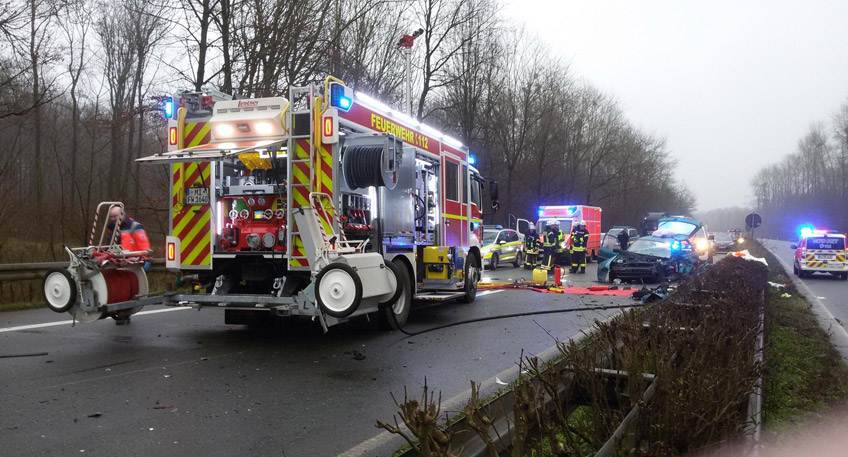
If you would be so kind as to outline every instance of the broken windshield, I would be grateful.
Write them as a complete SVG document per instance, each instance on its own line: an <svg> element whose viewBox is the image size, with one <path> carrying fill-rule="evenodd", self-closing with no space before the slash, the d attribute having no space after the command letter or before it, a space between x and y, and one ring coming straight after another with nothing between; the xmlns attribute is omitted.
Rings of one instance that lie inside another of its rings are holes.
<svg viewBox="0 0 848 457"><path fill-rule="evenodd" d="M662 221L652 235L660 237L666 236L683 235L688 237L695 233L699 228L699 226L693 223L679 220L672 220L668 221Z"/></svg>
<svg viewBox="0 0 848 457"><path fill-rule="evenodd" d="M641 238L643 239L637 239L627 250L627 252L658 257L669 258L671 257L671 243L668 241L662 241L652 240Z"/></svg>

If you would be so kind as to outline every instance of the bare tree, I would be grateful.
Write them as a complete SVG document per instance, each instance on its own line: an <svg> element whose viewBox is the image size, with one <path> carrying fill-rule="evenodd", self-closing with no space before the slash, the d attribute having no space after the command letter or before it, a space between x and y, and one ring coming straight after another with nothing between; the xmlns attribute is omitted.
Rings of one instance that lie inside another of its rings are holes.
<svg viewBox="0 0 848 457"><path fill-rule="evenodd" d="M481 36L484 32L489 30L489 24L495 19L496 9L486 0L416 0L412 9L414 19L421 21L423 31L422 85L418 100L416 112L419 119L428 118L429 112L425 113L426 103L431 92L455 83L465 75L448 72L449 64L454 57Z"/></svg>
<svg viewBox="0 0 848 457"><path fill-rule="evenodd" d="M133 43L134 35L129 11L125 2L114 4L107 4L103 6L95 28L103 50L101 56L106 82L109 88L109 101L111 113L110 126L110 150L108 173L108 188L119 197L125 196L126 184L125 163L128 157L124 148L126 126L132 118L131 108L134 83L132 78L137 56Z"/></svg>

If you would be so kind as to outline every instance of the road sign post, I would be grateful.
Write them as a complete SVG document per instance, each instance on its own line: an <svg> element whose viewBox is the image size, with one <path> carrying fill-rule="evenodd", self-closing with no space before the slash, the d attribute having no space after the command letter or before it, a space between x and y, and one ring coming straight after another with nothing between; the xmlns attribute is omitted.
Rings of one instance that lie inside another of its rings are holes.
<svg viewBox="0 0 848 457"><path fill-rule="evenodd" d="M762 222L762 219L759 214L755 213L751 213L746 216L745 222L747 227L751 230L751 239L754 239L754 229L760 226Z"/></svg>

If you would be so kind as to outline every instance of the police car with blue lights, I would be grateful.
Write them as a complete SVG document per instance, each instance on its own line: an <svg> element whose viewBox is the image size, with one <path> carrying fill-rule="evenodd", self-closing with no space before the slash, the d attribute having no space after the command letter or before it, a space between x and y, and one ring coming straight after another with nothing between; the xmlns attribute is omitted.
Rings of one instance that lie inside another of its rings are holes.
<svg viewBox="0 0 848 457"><path fill-rule="evenodd" d="M816 229L811 226L802 226L799 231L800 236L797 243L790 246L795 250L795 257L793 267L794 274L802 278L810 277L815 273L828 273L839 277L843 280L848 280L848 267L846 245L846 235L832 230L826 230Z"/></svg>

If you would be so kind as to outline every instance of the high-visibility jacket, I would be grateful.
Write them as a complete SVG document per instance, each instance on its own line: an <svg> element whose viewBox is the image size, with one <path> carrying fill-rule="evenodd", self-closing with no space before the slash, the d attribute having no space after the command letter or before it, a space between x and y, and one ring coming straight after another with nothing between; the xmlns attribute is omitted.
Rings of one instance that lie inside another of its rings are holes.
<svg viewBox="0 0 848 457"><path fill-rule="evenodd" d="M120 244L123 250L128 251L141 251L150 250L150 243L143 225L137 221L125 215L121 225L119 233L120 237ZM107 235L111 237L113 231L109 230Z"/></svg>
<svg viewBox="0 0 848 457"><path fill-rule="evenodd" d="M586 251L589 239L589 233L582 229L575 229L571 234L571 252L577 252Z"/></svg>
<svg viewBox="0 0 848 457"><path fill-rule="evenodd" d="M563 247L564 237L565 239L563 232L559 229L557 229L558 235L556 246L556 252L559 253L563 252Z"/></svg>
<svg viewBox="0 0 848 457"><path fill-rule="evenodd" d="M541 243L538 236L535 232L529 232L525 237L525 242L524 246L526 254L538 254Z"/></svg>

